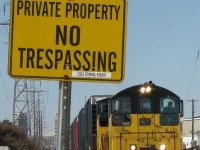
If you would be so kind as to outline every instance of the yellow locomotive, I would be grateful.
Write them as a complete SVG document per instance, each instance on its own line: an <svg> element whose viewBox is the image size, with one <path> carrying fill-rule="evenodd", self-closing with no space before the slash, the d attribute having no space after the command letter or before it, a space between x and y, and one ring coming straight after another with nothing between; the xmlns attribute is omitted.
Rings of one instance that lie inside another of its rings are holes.
<svg viewBox="0 0 200 150"><path fill-rule="evenodd" d="M165 88L157 86L151 82L133 86L123 90L114 95L94 95L89 98L79 113L70 126L69 145L69 150L181 150L182 146L180 131L180 118L183 114L183 102L177 95Z"/></svg>
<svg viewBox="0 0 200 150"><path fill-rule="evenodd" d="M180 118L183 114L183 102L177 95L170 91L164 88L157 86L151 82L140 85L137 85L123 90L118 93L111 98L97 102L97 110L98 114L97 121L97 150L181 150L182 146L180 131Z"/></svg>

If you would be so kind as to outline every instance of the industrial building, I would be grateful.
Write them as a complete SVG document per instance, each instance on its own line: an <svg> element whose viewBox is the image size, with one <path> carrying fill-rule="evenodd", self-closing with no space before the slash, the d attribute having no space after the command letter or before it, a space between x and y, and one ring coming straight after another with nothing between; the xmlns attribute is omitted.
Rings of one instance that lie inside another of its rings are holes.
<svg viewBox="0 0 200 150"><path fill-rule="evenodd" d="M190 148L192 147L192 143L195 145L193 146L199 146L200 144L200 116L196 117L194 117L194 119L191 118L187 118L183 119L182 124L182 136L183 144L184 144L186 148ZM192 139L193 139L194 142L192 142Z"/></svg>

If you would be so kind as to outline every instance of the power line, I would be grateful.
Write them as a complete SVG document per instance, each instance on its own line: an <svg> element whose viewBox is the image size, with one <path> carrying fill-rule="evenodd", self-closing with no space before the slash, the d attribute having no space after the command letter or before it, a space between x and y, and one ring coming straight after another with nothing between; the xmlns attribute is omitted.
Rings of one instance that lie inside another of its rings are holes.
<svg viewBox="0 0 200 150"><path fill-rule="evenodd" d="M9 25L10 23L6 21L2 22L1 21L0 25Z"/></svg>
<svg viewBox="0 0 200 150"><path fill-rule="evenodd" d="M12 103L10 99L6 90L5 83L4 85L4 80L2 74L0 69L0 71L1 79L4 91L7 99L9 100L10 104L12 104Z"/></svg>
<svg viewBox="0 0 200 150"><path fill-rule="evenodd" d="M9 24L10 20L6 18L8 17L6 11L6 6L10 5L10 3L9 2L5 2L3 7L3 11L0 11L0 12L4 14L3 16L5 21L1 22L0 23L1 27L2 25L4 29L8 34L8 30L6 26L10 25L10 22ZM2 31L0 32L4 34Z"/></svg>
<svg viewBox="0 0 200 150"><path fill-rule="evenodd" d="M186 97L187 100L188 96L191 86L195 72L198 59L199 55L199 51L198 49L196 60L195 65L193 69L192 75L189 85Z"/></svg>

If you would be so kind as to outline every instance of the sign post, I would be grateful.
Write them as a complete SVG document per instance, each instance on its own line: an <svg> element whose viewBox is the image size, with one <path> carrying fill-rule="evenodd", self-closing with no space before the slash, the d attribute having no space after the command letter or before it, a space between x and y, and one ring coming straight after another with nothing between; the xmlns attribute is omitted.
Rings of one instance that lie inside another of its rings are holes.
<svg viewBox="0 0 200 150"><path fill-rule="evenodd" d="M57 144L57 149L60 150L67 150L69 145L68 146L69 138L69 132L70 120L70 116L71 98L71 82L64 81L60 81L59 84L59 98L58 115L58 127Z"/></svg>

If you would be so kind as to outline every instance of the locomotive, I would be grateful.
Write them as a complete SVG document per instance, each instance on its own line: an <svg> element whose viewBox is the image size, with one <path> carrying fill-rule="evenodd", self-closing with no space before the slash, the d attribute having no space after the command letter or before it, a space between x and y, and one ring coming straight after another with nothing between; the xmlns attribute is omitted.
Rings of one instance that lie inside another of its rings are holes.
<svg viewBox="0 0 200 150"><path fill-rule="evenodd" d="M183 115L183 100L173 92L162 87L156 85L151 82L133 86L121 91L114 95L95 95L90 97L85 105L81 110L70 126L70 131L69 140L70 150L181 150L182 147L180 125L180 119Z"/></svg>

